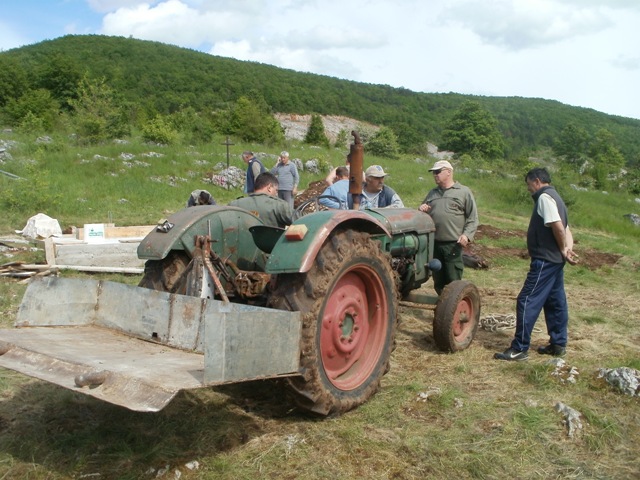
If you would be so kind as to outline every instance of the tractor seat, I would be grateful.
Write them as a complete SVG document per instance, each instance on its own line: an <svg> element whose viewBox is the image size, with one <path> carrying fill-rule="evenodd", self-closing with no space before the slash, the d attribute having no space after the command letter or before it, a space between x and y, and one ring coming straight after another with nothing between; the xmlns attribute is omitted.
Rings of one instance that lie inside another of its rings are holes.
<svg viewBox="0 0 640 480"><path fill-rule="evenodd" d="M255 245L262 251L268 254L270 254L278 240L285 231L284 228L262 225L255 225L248 228L252 235Z"/></svg>

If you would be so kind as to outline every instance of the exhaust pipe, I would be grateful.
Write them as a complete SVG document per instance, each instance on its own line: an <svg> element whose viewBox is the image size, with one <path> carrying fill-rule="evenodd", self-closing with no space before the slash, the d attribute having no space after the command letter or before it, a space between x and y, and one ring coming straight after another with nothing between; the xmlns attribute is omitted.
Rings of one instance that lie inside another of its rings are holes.
<svg viewBox="0 0 640 480"><path fill-rule="evenodd" d="M355 131L350 132L354 138L354 142L350 146L350 153L348 154L348 158L350 165L349 192L352 196L353 210L359 210L360 198L362 192L363 166L363 146L359 134Z"/></svg>

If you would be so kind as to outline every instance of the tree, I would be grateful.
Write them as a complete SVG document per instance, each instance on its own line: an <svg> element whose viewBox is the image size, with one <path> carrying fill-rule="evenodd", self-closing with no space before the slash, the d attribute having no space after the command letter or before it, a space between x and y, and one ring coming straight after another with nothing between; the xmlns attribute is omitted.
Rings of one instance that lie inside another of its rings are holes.
<svg viewBox="0 0 640 480"><path fill-rule="evenodd" d="M231 109L228 122L224 133L240 137L243 141L251 143L263 143L270 144L281 143L284 139L284 133L279 123L268 111L266 105L260 105L260 102L253 101L242 95Z"/></svg>
<svg viewBox="0 0 640 480"><path fill-rule="evenodd" d="M70 105L73 109L74 121L79 139L83 142L90 143L95 143L128 135L130 132L124 109L115 92L107 86L104 79L93 80L84 75L78 87L78 98L69 100Z"/></svg>
<svg viewBox="0 0 640 480"><path fill-rule="evenodd" d="M78 97L78 87L82 77L81 69L75 61L69 57L60 53L56 53L49 58L47 63L42 64L36 73L37 79L37 85L50 91L53 97L60 102L61 106L66 110L72 110L69 101Z"/></svg>
<svg viewBox="0 0 640 480"><path fill-rule="evenodd" d="M0 57L0 108L4 107L10 100L18 100L29 88L28 76L25 70L21 67L17 61L9 57Z"/></svg>
<svg viewBox="0 0 640 480"><path fill-rule="evenodd" d="M304 142L308 144L329 147L329 141L325 133L324 124L323 124L321 116L317 114L313 114L311 117L311 121L305 137Z"/></svg>
<svg viewBox="0 0 640 480"><path fill-rule="evenodd" d="M215 134L214 124L211 118L203 113L196 111L192 106L184 107L170 115L170 120L173 127L180 135L185 143L192 144L202 144L210 142Z"/></svg>
<svg viewBox="0 0 640 480"><path fill-rule="evenodd" d="M553 144L554 153L559 156L564 156L570 162L574 164L580 163L588 153L589 145L589 135L585 129L572 123L568 123L563 129Z"/></svg>
<svg viewBox="0 0 640 480"><path fill-rule="evenodd" d="M605 188L607 183L608 177L612 174L616 175L620 173L620 169L624 166L625 160L622 154L615 145L615 139L612 133L605 129L600 129L596 134L590 149L589 153L594 165L590 175L595 179L597 188Z"/></svg>
<svg viewBox="0 0 640 480"><path fill-rule="evenodd" d="M491 159L502 157L504 153L504 140L497 128L497 122L477 101L465 101L456 112L451 119L445 126L442 136L441 148L453 151L460 155L466 153L476 157Z"/></svg>
<svg viewBox="0 0 640 480"><path fill-rule="evenodd" d="M381 127L372 137L365 146L366 151L371 154L376 156L383 157L393 158L397 157L399 148L397 137L393 131L387 127Z"/></svg>
<svg viewBox="0 0 640 480"><path fill-rule="evenodd" d="M592 144L589 152L591 157L596 164L607 166L610 173L618 173L620 169L624 166L625 160L619 149L615 145L615 139L613 134L606 129L601 129L595 134L595 139Z"/></svg>
<svg viewBox="0 0 640 480"><path fill-rule="evenodd" d="M344 148L348 146L349 134L346 129L341 129L338 133L336 139L334 143L334 147L337 148Z"/></svg>
<svg viewBox="0 0 640 480"><path fill-rule="evenodd" d="M28 124L32 126L38 125L38 128L27 128L27 130L35 131L40 130L51 130L55 124L59 109L59 105L57 101L53 99L49 91L45 89L28 90L17 99L10 99L5 108L5 113L10 122L14 125L22 125L26 118Z"/></svg>

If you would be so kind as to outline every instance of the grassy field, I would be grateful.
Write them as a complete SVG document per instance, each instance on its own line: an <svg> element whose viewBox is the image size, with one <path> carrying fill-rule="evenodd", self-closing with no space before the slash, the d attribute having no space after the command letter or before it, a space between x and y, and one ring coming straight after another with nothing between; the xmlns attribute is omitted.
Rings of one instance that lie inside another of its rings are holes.
<svg viewBox="0 0 640 480"><path fill-rule="evenodd" d="M380 391L362 407L336 418L320 419L306 416L289 404L276 383L260 382L181 393L160 413L136 413L0 368L0 479L264 479L434 479L449 478L472 479L631 479L640 477L640 397L626 396L598 377L599 368L640 367L640 230L621 216L640 209L631 196L612 192L578 192L567 188L574 178L553 178L568 200L580 265L566 268L566 285L570 308L570 341L564 370L559 370L533 351L527 363L494 362L493 353L507 348L514 330L480 331L469 349L453 355L438 352L431 334L433 311L402 303L397 334L398 345ZM226 163L226 153L220 143L198 148L158 147L132 143L81 149L55 138L51 144L38 144L4 134L0 139L16 142L0 169L28 179L20 183L0 174L0 236L22 228L29 217L41 211L59 220L63 228L113 220L118 226L150 224L181 208L193 188L208 188L222 204L242 193L213 187L203 181L218 162ZM465 271L465 277L478 285L482 295L482 318L514 314L515 300L529 264L523 256L525 231L531 207L520 172L470 173L456 173L456 178L472 188L478 200L482 230L474 245L489 263L489 269ZM387 182L400 193L408 207L416 207L432 185L425 158L375 159L365 157L366 164L381 163L391 174ZM10 329L26 285L16 279L0 278L0 327ZM345 152L288 145L293 158L320 158L334 166L343 162ZM42 261L44 253L19 245L0 250L0 263L17 260ZM580 412L581 427L571 436L556 405L560 402ZM543 319L539 320L532 346L546 345ZM243 168L238 154L248 146L237 145L230 164ZM108 277L135 285L138 275ZM324 175L303 173L303 185ZM277 154L282 148L262 149L264 154ZM133 160L123 160L123 152L135 155ZM575 381L566 380L573 366ZM141 156L152 151L163 156Z"/></svg>

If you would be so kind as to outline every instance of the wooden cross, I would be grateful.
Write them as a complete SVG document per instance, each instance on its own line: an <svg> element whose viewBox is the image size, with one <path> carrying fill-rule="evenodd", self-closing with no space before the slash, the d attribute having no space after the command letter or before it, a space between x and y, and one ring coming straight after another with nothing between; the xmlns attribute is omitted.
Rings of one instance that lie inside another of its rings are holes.
<svg viewBox="0 0 640 480"><path fill-rule="evenodd" d="M229 168L229 164L230 156L229 147L233 145L235 145L234 144L230 142L229 135L228 137L227 135L226 140L222 145L226 145L227 164L227 169Z"/></svg>

